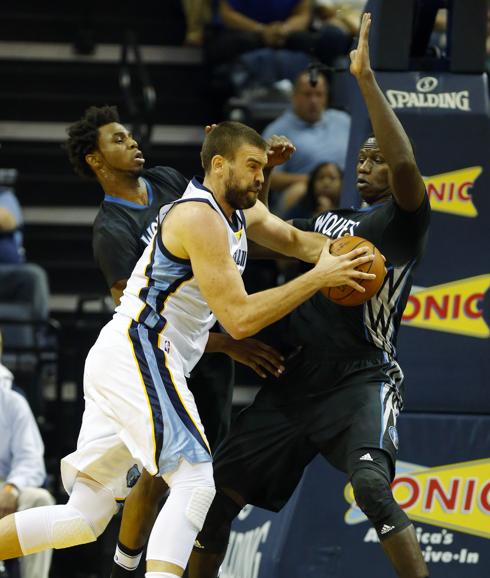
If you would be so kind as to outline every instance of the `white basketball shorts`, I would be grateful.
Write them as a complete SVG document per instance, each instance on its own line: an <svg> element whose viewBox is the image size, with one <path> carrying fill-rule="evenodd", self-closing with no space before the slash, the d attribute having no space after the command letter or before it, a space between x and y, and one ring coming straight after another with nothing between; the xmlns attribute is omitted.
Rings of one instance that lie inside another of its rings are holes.
<svg viewBox="0 0 490 578"><path fill-rule="evenodd" d="M211 461L210 450L193 396L186 384L181 356L172 343L140 324L118 314L102 330L86 359L84 377L85 409L76 451L63 458L61 465L63 484L69 493L79 470L111 490L116 499L125 499L143 466L152 475L162 475L175 469L181 459L194 463Z"/></svg>

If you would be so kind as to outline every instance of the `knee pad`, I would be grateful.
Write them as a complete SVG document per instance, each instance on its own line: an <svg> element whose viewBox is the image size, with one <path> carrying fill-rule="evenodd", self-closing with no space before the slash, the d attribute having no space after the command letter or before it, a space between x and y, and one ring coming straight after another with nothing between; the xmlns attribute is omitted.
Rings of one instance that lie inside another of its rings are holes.
<svg viewBox="0 0 490 578"><path fill-rule="evenodd" d="M188 519L195 528L199 531L202 529L207 514L215 496L216 492L214 485L211 487L198 487L193 490L188 503L185 513Z"/></svg>
<svg viewBox="0 0 490 578"><path fill-rule="evenodd" d="M170 492L174 499L178 499L183 506L186 501L184 508L185 514L187 518L198 532L202 527L208 511L215 495L215 489L211 462L207 462L191 464L182 459L177 469L166 476L164 478L170 488Z"/></svg>
<svg viewBox="0 0 490 578"><path fill-rule="evenodd" d="M100 534L104 530L117 508L115 501L110 492L95 482L87 479L79 479L75 483L71 497L66 505L49 506L39 507L15 513L15 521L20 545L24 555L35 553L50 548L59 549L95 541Z"/></svg>
<svg viewBox="0 0 490 578"><path fill-rule="evenodd" d="M351 478L351 482L357 504L369 519L375 528L380 538L380 540L397 533L410 525L409 519L396 502L393 497L390 485L385 475L378 470L375 465L371 466L367 464L364 466L360 467L355 470Z"/></svg>
<svg viewBox="0 0 490 578"><path fill-rule="evenodd" d="M95 541L97 537L92 528L83 517L79 511L67 505L60 505L56 506L47 506L34 508L15 513L15 522L19 541L23 554L27 555L53 548L59 549Z"/></svg>
<svg viewBox="0 0 490 578"><path fill-rule="evenodd" d="M85 478L78 478L75 483L67 505L71 506L79 512L90 526L97 537L101 535L118 509L117 503L114 498L112 492L93 480Z"/></svg>
<svg viewBox="0 0 490 578"><path fill-rule="evenodd" d="M195 550L213 553L220 553L225 551L228 543L232 520L239 514L242 507L220 489L219 488L208 512L204 525L195 542Z"/></svg>

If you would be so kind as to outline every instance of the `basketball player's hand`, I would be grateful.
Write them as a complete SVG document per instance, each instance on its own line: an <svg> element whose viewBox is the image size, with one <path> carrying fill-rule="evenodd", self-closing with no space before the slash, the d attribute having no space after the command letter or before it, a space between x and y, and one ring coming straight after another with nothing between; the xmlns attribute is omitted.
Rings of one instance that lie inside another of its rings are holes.
<svg viewBox="0 0 490 578"><path fill-rule="evenodd" d="M284 360L279 352L270 346L256 339L248 338L241 340L233 340L232 338L227 346L226 352L231 358L240 363L249 367L257 373L261 378L266 378L268 373L278 377L284 372Z"/></svg>
<svg viewBox="0 0 490 578"><path fill-rule="evenodd" d="M357 79L361 78L364 74L368 74L372 71L370 63L369 52L369 45L368 40L371 23L371 13L364 13L362 18L357 49L352 50L350 53L351 64L350 65L350 71Z"/></svg>
<svg viewBox="0 0 490 578"><path fill-rule="evenodd" d="M207 135L214 130L215 127L216 129L217 124L213 124L209 125L206 125L204 131L205 129L205 135Z"/></svg>
<svg viewBox="0 0 490 578"><path fill-rule="evenodd" d="M267 140L268 148L268 160L266 168L270 168L282 164L288 160L296 150L296 148L288 138L284 136L273 135Z"/></svg>
<svg viewBox="0 0 490 578"><path fill-rule="evenodd" d="M0 491L0 520L4 517L17 511L18 503L17 498L14 494L4 491Z"/></svg>
<svg viewBox="0 0 490 578"><path fill-rule="evenodd" d="M331 241L327 240L314 270L318 272L322 277L322 286L327 287L331 287L347 285L364 294L365 289L356 281L366 279L372 280L376 277L374 274L366 273L357 270L356 267L373 260L375 255L367 253L371 250L367 247L362 247L340 256L334 256L330 254L330 247Z"/></svg>

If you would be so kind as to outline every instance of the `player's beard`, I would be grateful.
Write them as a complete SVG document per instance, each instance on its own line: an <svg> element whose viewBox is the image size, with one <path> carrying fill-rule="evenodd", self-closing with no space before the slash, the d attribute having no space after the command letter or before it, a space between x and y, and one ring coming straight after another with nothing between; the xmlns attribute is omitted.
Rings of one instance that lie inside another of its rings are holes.
<svg viewBox="0 0 490 578"><path fill-rule="evenodd" d="M254 184L251 184L246 187L240 186L231 168L230 170L229 177L225 185L224 195L227 202L233 209L248 209L255 205L257 199L257 195L252 195L249 193L254 192L259 193L261 187Z"/></svg>

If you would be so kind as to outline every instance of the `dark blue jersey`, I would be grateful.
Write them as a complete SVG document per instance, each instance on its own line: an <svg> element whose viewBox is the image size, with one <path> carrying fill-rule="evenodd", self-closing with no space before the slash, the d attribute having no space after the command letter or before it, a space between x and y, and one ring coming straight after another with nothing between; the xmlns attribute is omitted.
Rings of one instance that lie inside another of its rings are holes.
<svg viewBox="0 0 490 578"><path fill-rule="evenodd" d="M181 197L187 186L188 182L186 178L173 168L169 167L158 166L143 172L142 177L146 181L148 196L148 205L140 205L117 197L105 196L93 225L93 248L95 260L102 272L109 288L113 286L117 281L129 279L135 265L156 231L158 214L160 207Z"/></svg>
<svg viewBox="0 0 490 578"><path fill-rule="evenodd" d="M412 273L424 251L430 219L430 205L427 196L417 211L409 212L402 210L393 199L364 208L328 211L314 218L293 220L294 225L302 230L318 232L334 239L344 235L356 235L370 240L385 255L387 272L384 283L378 293L363 305L352 307L337 305L318 293L293 312L290 317L290 338L292 342L320 348L327 356L352 358L369 356L381 350L391 357L396 358L396 341L403 311L407 301L412 283Z"/></svg>

